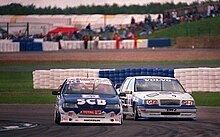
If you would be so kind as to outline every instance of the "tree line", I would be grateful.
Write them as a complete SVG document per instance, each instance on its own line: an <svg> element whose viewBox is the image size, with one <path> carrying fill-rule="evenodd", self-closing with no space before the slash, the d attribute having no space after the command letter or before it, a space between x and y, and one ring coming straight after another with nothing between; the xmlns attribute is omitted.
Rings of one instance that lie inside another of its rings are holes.
<svg viewBox="0 0 220 137"><path fill-rule="evenodd" d="M194 2L190 4L180 2L180 3L175 4L172 2L168 2L164 3L151 3L143 5L133 5L125 6L127 5L120 6L116 4L114 4L110 5L106 4L102 6L92 5L83 5L76 7L69 7L67 6L66 8L62 9L58 7L52 7L50 6L42 8L43 7L36 7L34 4L25 6L20 4L13 3L9 5L0 6L0 15L31 15L35 14L42 15L54 15L61 14L65 15L78 14L106 14L110 15L117 14L157 14L162 13L166 10L180 8L197 5L199 4L198 2ZM202 3L209 2L207 1L206 1Z"/></svg>

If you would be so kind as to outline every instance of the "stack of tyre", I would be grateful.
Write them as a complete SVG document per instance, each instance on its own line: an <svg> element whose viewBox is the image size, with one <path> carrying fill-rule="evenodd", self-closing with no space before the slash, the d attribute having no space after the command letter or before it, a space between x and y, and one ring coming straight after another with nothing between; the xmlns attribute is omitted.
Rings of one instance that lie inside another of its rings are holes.
<svg viewBox="0 0 220 137"><path fill-rule="evenodd" d="M104 78L108 78L115 84L122 83L125 79L126 77L135 76L159 76L170 77L174 77L174 69L172 68L167 69L157 68L126 68L128 69L112 70L100 70L99 73L99 77Z"/></svg>

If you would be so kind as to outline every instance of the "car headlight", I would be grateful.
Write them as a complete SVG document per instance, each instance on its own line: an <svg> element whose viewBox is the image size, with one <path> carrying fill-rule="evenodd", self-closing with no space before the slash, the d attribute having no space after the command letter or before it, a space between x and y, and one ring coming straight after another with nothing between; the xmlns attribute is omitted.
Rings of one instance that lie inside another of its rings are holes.
<svg viewBox="0 0 220 137"><path fill-rule="evenodd" d="M108 109L119 109L120 108L119 104L107 104L105 108Z"/></svg>
<svg viewBox="0 0 220 137"><path fill-rule="evenodd" d="M77 104L73 103L65 103L61 106L63 106L63 108L78 108Z"/></svg>
<svg viewBox="0 0 220 137"><path fill-rule="evenodd" d="M182 100L182 105L194 105L194 101L192 100Z"/></svg>
<svg viewBox="0 0 220 137"><path fill-rule="evenodd" d="M159 105L158 100L150 99L148 100L144 100L144 104L151 105L158 105L158 103Z"/></svg>

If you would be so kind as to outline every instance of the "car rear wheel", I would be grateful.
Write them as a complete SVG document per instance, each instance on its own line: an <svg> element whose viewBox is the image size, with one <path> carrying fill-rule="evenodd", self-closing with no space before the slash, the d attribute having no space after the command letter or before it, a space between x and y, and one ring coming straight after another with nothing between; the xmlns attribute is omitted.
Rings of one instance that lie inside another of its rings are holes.
<svg viewBox="0 0 220 137"><path fill-rule="evenodd" d="M55 116L55 123L60 125L61 118L60 113L56 111Z"/></svg>

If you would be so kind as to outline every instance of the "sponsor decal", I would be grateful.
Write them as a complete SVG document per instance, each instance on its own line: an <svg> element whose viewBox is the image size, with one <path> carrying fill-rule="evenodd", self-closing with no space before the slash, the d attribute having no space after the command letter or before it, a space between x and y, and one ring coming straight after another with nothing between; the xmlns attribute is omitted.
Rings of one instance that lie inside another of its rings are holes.
<svg viewBox="0 0 220 137"><path fill-rule="evenodd" d="M157 93L152 93L145 96L151 97L154 97L160 95Z"/></svg>
<svg viewBox="0 0 220 137"><path fill-rule="evenodd" d="M80 113L84 115L98 115L102 114L101 110L82 110Z"/></svg>
<svg viewBox="0 0 220 137"><path fill-rule="evenodd" d="M162 81L171 82L171 80L169 79L164 79L152 78L143 79L146 81L151 81L153 82L156 81L154 82L158 81Z"/></svg>
<svg viewBox="0 0 220 137"><path fill-rule="evenodd" d="M100 98L100 96L98 95L82 95L82 98Z"/></svg>
<svg viewBox="0 0 220 137"><path fill-rule="evenodd" d="M177 110L175 109L167 109L167 112L175 112Z"/></svg>

